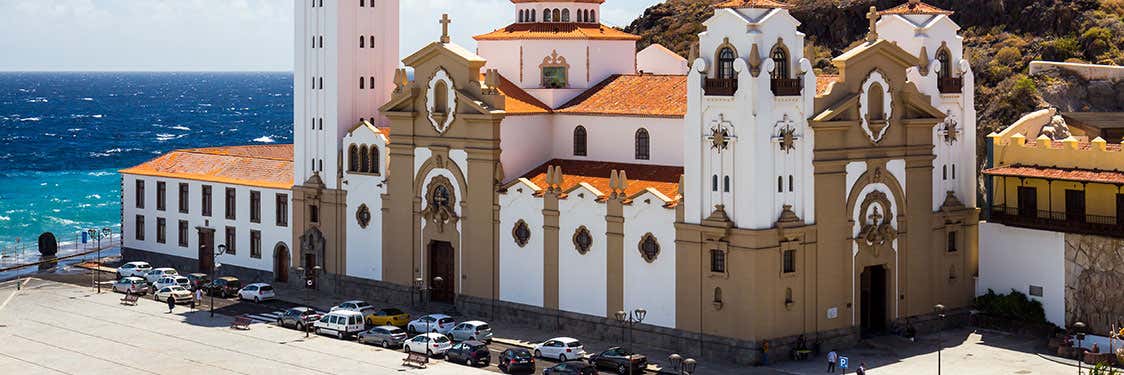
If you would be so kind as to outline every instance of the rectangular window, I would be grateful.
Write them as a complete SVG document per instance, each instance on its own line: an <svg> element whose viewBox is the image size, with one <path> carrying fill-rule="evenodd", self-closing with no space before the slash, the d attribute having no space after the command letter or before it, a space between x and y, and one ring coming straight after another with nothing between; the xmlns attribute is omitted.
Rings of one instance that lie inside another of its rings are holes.
<svg viewBox="0 0 1124 375"><path fill-rule="evenodd" d="M136 215L135 220L135 239L139 241L145 241L145 217L142 215Z"/></svg>
<svg viewBox="0 0 1124 375"><path fill-rule="evenodd" d="M275 215L276 221L276 225L280 227L287 227L288 211L288 201L287 194L282 194L278 193L276 196Z"/></svg>
<svg viewBox="0 0 1124 375"><path fill-rule="evenodd" d="M156 228L157 234L156 232L157 239L156 237L156 242L162 244L166 243L166 222L165 218L157 218Z"/></svg>
<svg viewBox="0 0 1124 375"><path fill-rule="evenodd" d="M135 181L135 207L139 209L143 209L145 202L145 184L144 180L139 179Z"/></svg>
<svg viewBox="0 0 1124 375"><path fill-rule="evenodd" d="M236 245L236 231L235 227L231 226L225 226L225 236L226 254L230 254L232 255L236 254L235 243Z"/></svg>
<svg viewBox="0 0 1124 375"><path fill-rule="evenodd" d="M318 206L314 205L310 205L309 208L309 221L312 223L317 223L319 222L318 218L319 218Z"/></svg>
<svg viewBox="0 0 1124 375"><path fill-rule="evenodd" d="M188 221L184 220L179 220L178 225L178 243L180 247L188 247L189 235L189 230Z"/></svg>
<svg viewBox="0 0 1124 375"><path fill-rule="evenodd" d="M957 252L957 238L956 232L948 232L947 239L947 252Z"/></svg>
<svg viewBox="0 0 1124 375"><path fill-rule="evenodd" d="M225 215L226 219L232 220L236 220L236 192L234 188L228 187L225 190Z"/></svg>
<svg viewBox="0 0 1124 375"><path fill-rule="evenodd" d="M1036 297L1043 297L1044 288L1042 286L1030 285L1029 286L1028 294L1031 296Z"/></svg>
<svg viewBox="0 0 1124 375"><path fill-rule="evenodd" d="M189 213L189 185L186 183L179 183L179 200L178 204L179 208L179 212L185 214Z"/></svg>
<svg viewBox="0 0 1124 375"><path fill-rule="evenodd" d="M157 210L162 211L166 210L166 183L163 181L157 181L157 187L156 206Z"/></svg>
<svg viewBox="0 0 1124 375"><path fill-rule="evenodd" d="M1065 192L1065 204L1066 220L1075 223L1086 223L1086 212L1085 191L1081 190L1067 189Z"/></svg>
<svg viewBox="0 0 1124 375"><path fill-rule="evenodd" d="M250 235L250 258L261 259L261 232L257 230L251 230Z"/></svg>
<svg viewBox="0 0 1124 375"><path fill-rule="evenodd" d="M259 191L251 191L250 194L251 203L250 214L250 221L254 223L261 223L261 195Z"/></svg>
<svg viewBox="0 0 1124 375"><path fill-rule="evenodd" d="M201 211L203 216L208 217L212 216L212 187L209 185L203 185L201 191Z"/></svg>
<svg viewBox="0 0 1124 375"><path fill-rule="evenodd" d="M783 273L792 273L796 272L796 262L795 255L796 250L785 250L783 253Z"/></svg>
<svg viewBox="0 0 1124 375"><path fill-rule="evenodd" d="M566 75L566 67L543 67L541 72L542 74L542 86L545 88L566 88L568 81Z"/></svg>
<svg viewBox="0 0 1124 375"><path fill-rule="evenodd" d="M725 253L721 250L715 249L710 251L711 261L711 272L720 273L725 273Z"/></svg>

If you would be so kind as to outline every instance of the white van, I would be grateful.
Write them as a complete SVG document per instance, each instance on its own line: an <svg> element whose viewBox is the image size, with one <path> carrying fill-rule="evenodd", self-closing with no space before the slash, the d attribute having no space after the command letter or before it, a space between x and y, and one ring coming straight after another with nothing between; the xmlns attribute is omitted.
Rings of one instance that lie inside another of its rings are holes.
<svg viewBox="0 0 1124 375"><path fill-rule="evenodd" d="M331 311L313 324L317 334L322 334L331 333L342 340L345 336L350 336L358 333L364 331L365 327L364 316L359 312L343 310Z"/></svg>

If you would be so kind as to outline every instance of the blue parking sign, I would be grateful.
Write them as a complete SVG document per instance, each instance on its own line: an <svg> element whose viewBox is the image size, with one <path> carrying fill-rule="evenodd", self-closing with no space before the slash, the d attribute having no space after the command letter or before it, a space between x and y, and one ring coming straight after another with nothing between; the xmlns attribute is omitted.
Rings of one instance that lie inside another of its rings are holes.
<svg viewBox="0 0 1124 375"><path fill-rule="evenodd" d="M839 367L842 369L847 369L848 367L848 361L849 363L848 357L842 357L842 355L839 359Z"/></svg>

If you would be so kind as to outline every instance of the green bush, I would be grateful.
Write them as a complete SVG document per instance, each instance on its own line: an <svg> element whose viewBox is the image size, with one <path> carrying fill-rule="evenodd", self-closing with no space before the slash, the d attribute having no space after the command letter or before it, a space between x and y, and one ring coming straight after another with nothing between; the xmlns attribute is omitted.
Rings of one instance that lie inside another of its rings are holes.
<svg viewBox="0 0 1124 375"><path fill-rule="evenodd" d="M1041 54L1043 60L1050 61L1064 61L1071 58L1085 58L1083 53L1081 47L1076 38L1070 37L1058 39L1044 43Z"/></svg>
<svg viewBox="0 0 1124 375"><path fill-rule="evenodd" d="M1081 43L1084 47L1087 56L1095 58L1109 52L1113 47L1113 39L1112 32L1108 29L1104 27L1092 27L1085 31L1081 36Z"/></svg>
<svg viewBox="0 0 1124 375"><path fill-rule="evenodd" d="M997 52L996 57L997 63L1007 66L1021 65L1023 57L1018 48L1007 46L1009 47L1004 47Z"/></svg>
<svg viewBox="0 0 1124 375"><path fill-rule="evenodd" d="M989 288L988 293L976 297L974 303L975 308L987 314L1013 320L1031 323L1047 323L1043 307L1040 301L1028 299L1026 295L1020 292L1013 290L1008 294L999 295Z"/></svg>

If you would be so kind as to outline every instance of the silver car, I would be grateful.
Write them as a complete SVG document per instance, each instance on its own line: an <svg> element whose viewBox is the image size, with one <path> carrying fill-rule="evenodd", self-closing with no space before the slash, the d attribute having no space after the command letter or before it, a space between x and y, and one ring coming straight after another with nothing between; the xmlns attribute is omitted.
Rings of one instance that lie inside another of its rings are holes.
<svg viewBox="0 0 1124 375"><path fill-rule="evenodd" d="M358 334L358 342L366 344L375 344L387 348L401 346L407 338L407 334L403 329L389 325L385 325L369 329Z"/></svg>
<svg viewBox="0 0 1124 375"><path fill-rule="evenodd" d="M123 277L115 282L112 287L113 291L130 294L147 294L149 289L148 285L143 278L137 277Z"/></svg>
<svg viewBox="0 0 1124 375"><path fill-rule="evenodd" d="M457 325L449 332L449 336L455 341L462 341L475 340L490 344L492 339L493 333L489 325L482 321L475 320L463 322Z"/></svg>

